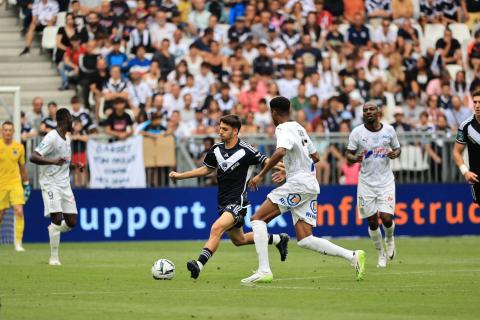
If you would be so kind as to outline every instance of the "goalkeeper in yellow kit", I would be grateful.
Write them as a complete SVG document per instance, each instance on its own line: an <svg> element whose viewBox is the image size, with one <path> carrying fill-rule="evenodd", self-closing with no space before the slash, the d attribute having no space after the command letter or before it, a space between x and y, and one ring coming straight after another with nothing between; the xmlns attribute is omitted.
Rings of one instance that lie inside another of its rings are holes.
<svg viewBox="0 0 480 320"><path fill-rule="evenodd" d="M13 140L14 127L12 122L7 121L2 124L1 130L2 134L2 139L0 139L0 223L2 222L3 214L5 210L12 206L15 214L15 251L25 251L22 245L22 241L24 228L24 220L23 207L30 194L31 190L25 165L25 151L22 144Z"/></svg>

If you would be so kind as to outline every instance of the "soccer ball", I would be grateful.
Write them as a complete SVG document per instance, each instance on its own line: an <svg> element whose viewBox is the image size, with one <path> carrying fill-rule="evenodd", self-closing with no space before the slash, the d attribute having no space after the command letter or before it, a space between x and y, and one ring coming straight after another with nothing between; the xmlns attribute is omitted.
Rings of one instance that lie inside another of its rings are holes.
<svg viewBox="0 0 480 320"><path fill-rule="evenodd" d="M152 266L151 271L152 275L155 280L172 280L175 274L175 266L172 261L171 261L167 259L158 259Z"/></svg>

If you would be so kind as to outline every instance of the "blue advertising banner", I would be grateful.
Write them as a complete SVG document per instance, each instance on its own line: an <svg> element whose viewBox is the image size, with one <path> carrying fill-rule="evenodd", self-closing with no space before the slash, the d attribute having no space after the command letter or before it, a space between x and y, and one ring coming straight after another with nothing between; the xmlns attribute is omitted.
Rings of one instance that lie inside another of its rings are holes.
<svg viewBox="0 0 480 320"><path fill-rule="evenodd" d="M114 241L137 240L184 240L208 238L210 226L217 217L216 188L187 188L78 190L74 191L79 212L77 228L62 237L62 241ZM419 184L417 185L398 185L396 193L397 202L395 219L397 235L425 236L480 235L480 207L472 203L470 189L467 184ZM313 232L319 236L367 236L367 223L356 216L356 186L323 186L318 199L317 226ZM48 242L47 226L50 220L43 218L43 205L40 191L34 191L25 208L26 222L24 242ZM274 233L285 232L294 235L291 216L287 213L270 222L269 231ZM250 230L249 218L253 210L261 204L271 189L265 187L249 194L252 206L249 210L246 222L246 230Z"/></svg>

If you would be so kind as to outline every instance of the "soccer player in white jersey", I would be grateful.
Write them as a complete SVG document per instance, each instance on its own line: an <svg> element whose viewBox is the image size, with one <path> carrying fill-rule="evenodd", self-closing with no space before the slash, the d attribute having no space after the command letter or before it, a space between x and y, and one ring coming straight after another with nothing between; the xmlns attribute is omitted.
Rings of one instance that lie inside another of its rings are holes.
<svg viewBox="0 0 480 320"><path fill-rule="evenodd" d="M268 243L267 222L287 211L291 212L296 233L297 240L300 247L318 252L326 255L342 257L354 266L357 280L363 279L365 272L365 252L361 250L351 251L336 245L327 240L313 236L312 229L316 226L317 214L317 197L319 193L319 185L316 177L314 163L319 162L319 156L304 128L295 121L290 121L290 103L287 98L280 96L274 98L270 101L271 115L276 128L277 147L270 160L260 172L248 183L251 189L256 188L268 171L273 168L283 159L286 175L286 182L281 186L273 190L259 209L251 219L255 245L259 263L258 270L251 276L242 280L243 283L267 283L273 281L273 275L270 268L268 256Z"/></svg>
<svg viewBox="0 0 480 320"><path fill-rule="evenodd" d="M347 150L347 160L351 163L357 162L361 163L361 168L357 190L357 202L360 218L367 219L369 227L368 232L374 244L378 254L378 267L386 267L388 259L392 260L395 255L394 231L395 225L393 218L395 207L395 185L394 176L390 166L390 160L399 157L401 151L399 142L395 131L392 126L380 122L381 109L374 102L367 102L363 107L363 124L353 129L350 135ZM384 243L378 221L381 218L385 236L386 252L384 247Z"/></svg>
<svg viewBox="0 0 480 320"><path fill-rule="evenodd" d="M60 233L68 232L77 224L77 209L75 199L70 184L70 169L78 169L83 170L85 164L81 163L71 164L71 141L67 133L72 131L72 117L70 113L67 109L59 109L56 114L57 128L48 133L39 145L35 148L34 152L30 158L31 162L41 166L40 169L39 181L41 188L44 205L44 213L45 217L50 217L51 223L48 228L50 240L51 254L49 261L49 265L56 266L61 265L59 258L58 252L60 240Z"/></svg>

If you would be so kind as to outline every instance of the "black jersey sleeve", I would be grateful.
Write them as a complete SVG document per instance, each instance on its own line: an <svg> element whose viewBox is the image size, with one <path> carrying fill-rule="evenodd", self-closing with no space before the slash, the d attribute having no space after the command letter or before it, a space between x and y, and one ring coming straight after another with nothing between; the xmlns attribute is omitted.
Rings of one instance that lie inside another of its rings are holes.
<svg viewBox="0 0 480 320"><path fill-rule="evenodd" d="M459 126L456 137L456 142L460 143L461 144L466 144L467 142L467 129L468 125L464 122Z"/></svg>
<svg viewBox="0 0 480 320"><path fill-rule="evenodd" d="M248 155L248 164L251 165L263 165L267 158L266 156L259 152L256 148L249 144L243 141L242 140L241 145L244 148Z"/></svg>
<svg viewBox="0 0 480 320"><path fill-rule="evenodd" d="M203 164L204 165L211 168L216 169L217 169L218 165L218 163L214 153L214 149L218 146L214 145L206 154L204 159Z"/></svg>

